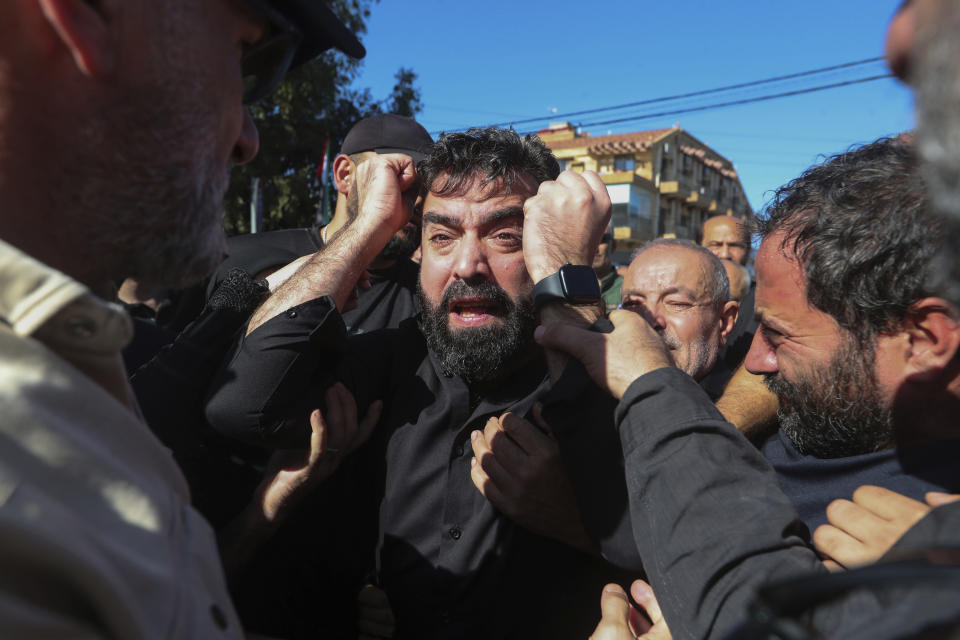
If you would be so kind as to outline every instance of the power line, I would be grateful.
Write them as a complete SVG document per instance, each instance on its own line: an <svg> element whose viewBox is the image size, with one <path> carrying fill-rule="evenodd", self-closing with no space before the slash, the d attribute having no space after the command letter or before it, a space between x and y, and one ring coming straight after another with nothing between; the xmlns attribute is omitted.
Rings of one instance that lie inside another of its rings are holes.
<svg viewBox="0 0 960 640"><path fill-rule="evenodd" d="M764 101L804 94L884 79L891 78L893 74L885 74L874 76L785 92L706 105L627 117L581 124L582 127L591 127L622 123L645 119L683 114Z"/></svg>
<svg viewBox="0 0 960 640"><path fill-rule="evenodd" d="M653 104L686 98L695 97L766 84L844 69L880 61L883 57L875 57L862 60L843 63L826 67L752 81L669 96L654 98L611 106L594 108L561 114L507 121L493 124L487 126L500 127L531 123L551 119L561 119L610 111L626 108Z"/></svg>

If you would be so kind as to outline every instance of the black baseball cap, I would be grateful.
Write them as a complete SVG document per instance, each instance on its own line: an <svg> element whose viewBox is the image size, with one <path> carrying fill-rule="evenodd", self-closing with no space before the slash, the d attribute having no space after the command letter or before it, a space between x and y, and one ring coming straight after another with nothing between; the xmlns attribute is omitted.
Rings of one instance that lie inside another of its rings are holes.
<svg viewBox="0 0 960 640"><path fill-rule="evenodd" d="M355 124L346 135L340 151L342 154L349 155L362 152L371 151L382 154L387 153L401 153L411 156L416 163L423 159L429 147L433 144L433 140L425 128L411 118L394 114L379 114L364 119Z"/></svg>
<svg viewBox="0 0 960 640"><path fill-rule="evenodd" d="M284 15L302 31L303 38L291 64L292 68L314 59L321 53L331 48L336 48L351 57L358 59L365 57L366 50L356 37L329 8L325 0L259 0L265 2Z"/></svg>

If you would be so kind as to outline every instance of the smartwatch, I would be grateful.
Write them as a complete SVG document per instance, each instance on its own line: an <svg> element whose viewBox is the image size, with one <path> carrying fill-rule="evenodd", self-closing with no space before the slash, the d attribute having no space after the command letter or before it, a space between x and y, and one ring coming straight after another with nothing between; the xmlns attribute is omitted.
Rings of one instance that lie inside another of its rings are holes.
<svg viewBox="0 0 960 640"><path fill-rule="evenodd" d="M599 282L595 272L591 266L581 265L573 265L568 263L563 266L555 273L536 283L532 293L535 310L540 310L545 304L555 301L559 301L574 305L589 305L598 304L601 299L601 292Z"/></svg>

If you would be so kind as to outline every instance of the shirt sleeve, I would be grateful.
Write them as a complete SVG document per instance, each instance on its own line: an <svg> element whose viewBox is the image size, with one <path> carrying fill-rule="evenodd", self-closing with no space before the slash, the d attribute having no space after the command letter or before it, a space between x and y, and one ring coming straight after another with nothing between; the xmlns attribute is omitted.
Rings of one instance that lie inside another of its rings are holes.
<svg viewBox="0 0 960 640"><path fill-rule="evenodd" d="M802 526L791 503L780 490L773 471L764 458L733 426L726 422L694 380L675 368L662 368L640 377L629 387L616 410L616 419L622 444L635 539L650 581L674 638L720 638L744 620L756 587L769 581L825 569L813 551L804 545Z"/></svg>
<svg viewBox="0 0 960 640"><path fill-rule="evenodd" d="M227 360L209 389L205 410L208 422L223 435L256 444L272 447L305 445L309 432L308 416L312 409L321 406L322 390L332 383L337 362L346 347L346 329L334 303L329 297L322 297L295 306L269 320L245 337L241 337L233 353Z"/></svg>

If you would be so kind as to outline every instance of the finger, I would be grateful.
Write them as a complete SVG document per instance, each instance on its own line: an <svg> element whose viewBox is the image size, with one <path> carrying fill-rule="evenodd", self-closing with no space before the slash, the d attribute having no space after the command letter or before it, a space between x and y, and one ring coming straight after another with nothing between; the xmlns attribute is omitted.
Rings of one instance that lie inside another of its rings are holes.
<svg viewBox="0 0 960 640"><path fill-rule="evenodd" d="M554 443L539 428L529 421L513 413L508 412L501 416L500 423L504 432L525 452L529 455L553 453Z"/></svg>
<svg viewBox="0 0 960 640"><path fill-rule="evenodd" d="M328 430L327 443L329 447L339 448L343 436L344 412L343 402L341 393L337 383L328 388L325 393L326 407L325 417Z"/></svg>
<svg viewBox="0 0 960 640"><path fill-rule="evenodd" d="M609 193L605 184L597 173L590 171L584 171L581 175L582 178L592 192L595 202L598 207L605 207L609 215L610 201Z"/></svg>
<svg viewBox="0 0 960 640"><path fill-rule="evenodd" d="M310 419L311 430L310 449L308 462L311 466L318 461L326 450L327 444L327 426L320 409L315 409L311 412Z"/></svg>
<svg viewBox="0 0 960 640"><path fill-rule="evenodd" d="M591 638L595 639L604 638L631 638L635 636L629 631L629 622L630 605L625 592L619 585L609 584L603 588L601 596L601 621Z"/></svg>
<svg viewBox="0 0 960 640"><path fill-rule="evenodd" d="M834 560L827 558L822 561L824 566L831 572L837 573L845 570L845 568Z"/></svg>
<svg viewBox="0 0 960 640"><path fill-rule="evenodd" d="M370 271L363 271L358 280L357 285L359 288L365 291L369 291L372 287L370 280L371 276Z"/></svg>
<svg viewBox="0 0 960 640"><path fill-rule="evenodd" d="M925 499L928 505L932 507L937 507L951 503L960 500L960 494L950 494L943 492L929 492L925 495Z"/></svg>
<svg viewBox="0 0 960 640"><path fill-rule="evenodd" d="M341 443L345 446L349 440L348 434L356 432L358 421L358 409L353 395L345 385L338 381L334 386L338 395L343 413L342 419L341 434L342 438Z"/></svg>
<svg viewBox="0 0 960 640"><path fill-rule="evenodd" d="M504 469L513 474L522 470L524 465L530 464L530 456L505 430L501 419L491 417L484 431L484 438L493 455Z"/></svg>
<svg viewBox="0 0 960 640"><path fill-rule="evenodd" d="M376 400L368 408L366 415L360 423L350 443L350 448L352 449L366 441L370 436L375 427L378 423L382 414L383 400Z"/></svg>
<svg viewBox="0 0 960 640"><path fill-rule="evenodd" d="M848 567L874 561L880 555L875 550L856 538L836 527L829 525L822 525L815 530L812 539L816 550L823 556L835 560L844 567Z"/></svg>
<svg viewBox="0 0 960 640"><path fill-rule="evenodd" d="M651 586L645 581L638 579L633 582L630 589L630 593L634 600L645 612L653 624L660 622L663 617L656 597Z"/></svg>
<svg viewBox="0 0 960 640"><path fill-rule="evenodd" d="M826 510L827 521L834 527L845 532L854 538L861 541L866 542L874 538L877 531L886 527L888 520L853 502L842 499L831 501Z"/></svg>
<svg viewBox="0 0 960 640"><path fill-rule="evenodd" d="M505 470L483 436L478 430L471 434L471 444L475 455L471 464L480 468L491 484L496 485L504 494L515 495L517 491L516 484L511 474Z"/></svg>
<svg viewBox="0 0 960 640"><path fill-rule="evenodd" d="M534 422L549 439L555 442L556 439L551 427L547 424L542 415L543 409L542 403L536 402L533 406L532 411L532 415Z"/></svg>
<svg viewBox="0 0 960 640"><path fill-rule="evenodd" d="M853 502L888 520L900 520L904 518L913 518L918 519L928 511L926 504L885 488L869 485L863 485L856 490L853 495Z"/></svg>
<svg viewBox="0 0 960 640"><path fill-rule="evenodd" d="M483 469L478 462L476 458L471 458L471 480L483 496L497 509L509 518L513 519L516 514L514 508L515 504L496 484Z"/></svg>

